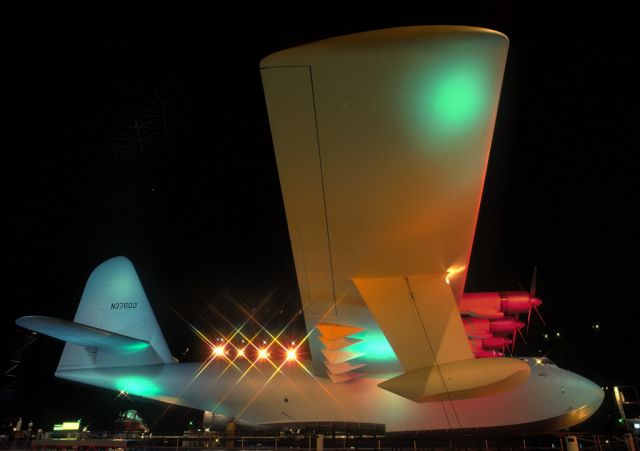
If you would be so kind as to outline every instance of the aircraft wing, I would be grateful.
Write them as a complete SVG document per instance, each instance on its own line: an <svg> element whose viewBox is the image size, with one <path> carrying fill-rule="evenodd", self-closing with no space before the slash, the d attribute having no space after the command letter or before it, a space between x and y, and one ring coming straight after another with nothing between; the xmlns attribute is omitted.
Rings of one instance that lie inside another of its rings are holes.
<svg viewBox="0 0 640 451"><path fill-rule="evenodd" d="M506 36L489 30L466 27L410 27L369 32L325 40L270 55L261 62L261 72L304 313L316 374L332 376L332 363L322 351L344 344L340 362L367 363L353 370L357 374L397 373L473 358L457 307L464 286L493 132L508 45Z"/></svg>

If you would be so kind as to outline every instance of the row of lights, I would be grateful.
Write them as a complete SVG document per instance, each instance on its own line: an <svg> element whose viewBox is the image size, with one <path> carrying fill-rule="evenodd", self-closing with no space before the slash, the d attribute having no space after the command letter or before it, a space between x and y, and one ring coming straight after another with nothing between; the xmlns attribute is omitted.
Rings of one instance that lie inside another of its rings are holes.
<svg viewBox="0 0 640 451"><path fill-rule="evenodd" d="M211 353L214 358L228 359L231 351L227 348L225 344L218 344L212 347ZM256 350L255 354L256 360L264 360L269 359L271 354L268 346L258 347L260 348L254 346ZM298 357L297 352L297 348L295 348L295 342L291 342L291 347L284 349L285 353L285 357L286 361L296 361ZM235 350L235 358L248 358L247 353L247 346L243 347L236 347L232 345ZM263 345L266 345L266 341L263 341Z"/></svg>

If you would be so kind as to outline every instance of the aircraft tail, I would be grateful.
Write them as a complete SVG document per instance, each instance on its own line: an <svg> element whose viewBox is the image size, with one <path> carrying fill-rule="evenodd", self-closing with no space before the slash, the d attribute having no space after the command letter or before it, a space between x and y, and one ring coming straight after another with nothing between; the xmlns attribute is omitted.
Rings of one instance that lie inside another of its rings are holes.
<svg viewBox="0 0 640 451"><path fill-rule="evenodd" d="M23 317L16 321L19 325L62 340L66 342L56 373L67 370L106 367L118 367L173 363L174 361L137 274L131 262L126 257L115 257L100 264L89 277L73 322L54 318L42 317Z"/></svg>

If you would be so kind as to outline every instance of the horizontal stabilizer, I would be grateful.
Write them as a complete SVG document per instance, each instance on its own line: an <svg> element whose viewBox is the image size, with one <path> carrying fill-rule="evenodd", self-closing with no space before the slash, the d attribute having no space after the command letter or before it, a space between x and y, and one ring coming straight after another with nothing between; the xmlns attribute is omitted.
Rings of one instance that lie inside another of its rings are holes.
<svg viewBox="0 0 640 451"><path fill-rule="evenodd" d="M66 342L85 347L96 348L106 352L125 353L130 353L144 350L150 346L149 342L78 323L56 318L41 316L25 316L16 320L16 324L22 327Z"/></svg>

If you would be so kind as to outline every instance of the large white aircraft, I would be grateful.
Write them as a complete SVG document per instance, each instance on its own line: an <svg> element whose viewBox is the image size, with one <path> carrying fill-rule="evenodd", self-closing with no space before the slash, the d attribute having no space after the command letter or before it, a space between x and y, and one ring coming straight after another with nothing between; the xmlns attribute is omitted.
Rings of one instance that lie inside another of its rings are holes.
<svg viewBox="0 0 640 451"><path fill-rule="evenodd" d="M17 319L17 325L66 341L56 377L213 412L218 417L256 424L332 421L384 424L387 431L402 431L503 428L532 432L566 428L585 420L599 408L604 394L598 385L543 358L507 358L499 352L521 326L516 315L530 312L541 303L532 292L463 293L482 191L509 41L502 33L479 28L452 26L423 26L372 31L320 41L269 55L260 65L303 308L311 358L304 360L295 352L302 343L284 343L276 332L263 344L240 328L222 341L211 341L212 356L204 363L179 363L172 357L132 263L122 256L102 263L90 274L74 321L34 316Z"/></svg>

